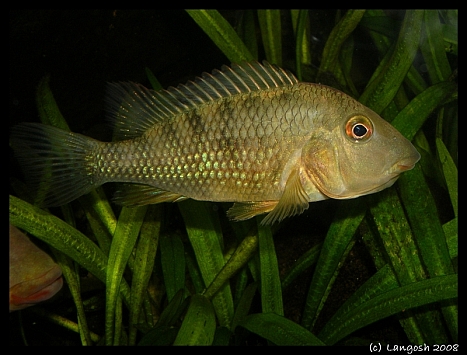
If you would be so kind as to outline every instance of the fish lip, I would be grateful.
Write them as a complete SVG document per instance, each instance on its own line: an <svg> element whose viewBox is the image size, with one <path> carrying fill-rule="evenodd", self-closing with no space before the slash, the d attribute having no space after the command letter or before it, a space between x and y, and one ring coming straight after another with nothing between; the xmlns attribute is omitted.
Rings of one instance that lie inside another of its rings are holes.
<svg viewBox="0 0 467 355"><path fill-rule="evenodd" d="M389 169L388 174L399 174L406 171L413 169L415 165L419 160L420 159L420 155L417 151L417 153L402 159L397 162Z"/></svg>

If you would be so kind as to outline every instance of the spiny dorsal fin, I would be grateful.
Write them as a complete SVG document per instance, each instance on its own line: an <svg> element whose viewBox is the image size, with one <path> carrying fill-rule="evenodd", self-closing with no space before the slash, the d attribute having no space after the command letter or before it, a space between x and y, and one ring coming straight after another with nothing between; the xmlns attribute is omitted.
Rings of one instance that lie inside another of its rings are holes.
<svg viewBox="0 0 467 355"><path fill-rule="evenodd" d="M108 110L112 120L115 121L115 133L117 139L128 139L140 136L155 124L171 119L174 115L185 112L211 101L234 95L296 84L299 80L291 73L265 61L261 64L256 62L247 62L239 64L234 64L230 67L224 65L221 70L214 70L212 74L203 73L202 78L198 77L193 81L163 90L159 91L150 90L141 85L132 82L122 83L110 83L108 87L108 96L107 100Z"/></svg>

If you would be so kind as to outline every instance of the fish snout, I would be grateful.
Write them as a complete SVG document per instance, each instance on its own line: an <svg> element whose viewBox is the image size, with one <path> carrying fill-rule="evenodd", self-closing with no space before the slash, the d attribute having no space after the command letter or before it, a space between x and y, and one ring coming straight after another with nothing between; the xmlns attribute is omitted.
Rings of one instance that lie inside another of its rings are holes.
<svg viewBox="0 0 467 355"><path fill-rule="evenodd" d="M413 169L415 165L420 159L420 154L414 148L414 153L409 156L404 158L400 160L395 164L394 164L390 170L391 173L395 173L397 174Z"/></svg>

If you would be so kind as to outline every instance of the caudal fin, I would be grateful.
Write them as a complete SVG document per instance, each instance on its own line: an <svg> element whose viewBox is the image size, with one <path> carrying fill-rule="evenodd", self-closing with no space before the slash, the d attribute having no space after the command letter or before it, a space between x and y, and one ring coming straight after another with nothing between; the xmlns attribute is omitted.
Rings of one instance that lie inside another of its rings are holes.
<svg viewBox="0 0 467 355"><path fill-rule="evenodd" d="M35 123L22 123L12 128L10 142L28 183L37 193L36 203L44 207L60 206L69 202L92 190L102 183L93 180L93 152L101 143L85 136L65 131L56 127Z"/></svg>

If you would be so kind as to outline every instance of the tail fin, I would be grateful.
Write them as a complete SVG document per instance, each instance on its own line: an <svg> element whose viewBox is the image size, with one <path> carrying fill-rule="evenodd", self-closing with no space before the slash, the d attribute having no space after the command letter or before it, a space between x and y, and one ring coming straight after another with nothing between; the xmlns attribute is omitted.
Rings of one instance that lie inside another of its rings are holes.
<svg viewBox="0 0 467 355"><path fill-rule="evenodd" d="M43 207L61 206L89 192L102 183L94 181L93 172L93 152L101 143L85 136L68 132L61 129L46 125L35 123L23 123L12 128L11 133L10 143L21 166L28 184L35 188L37 192L36 202Z"/></svg>

